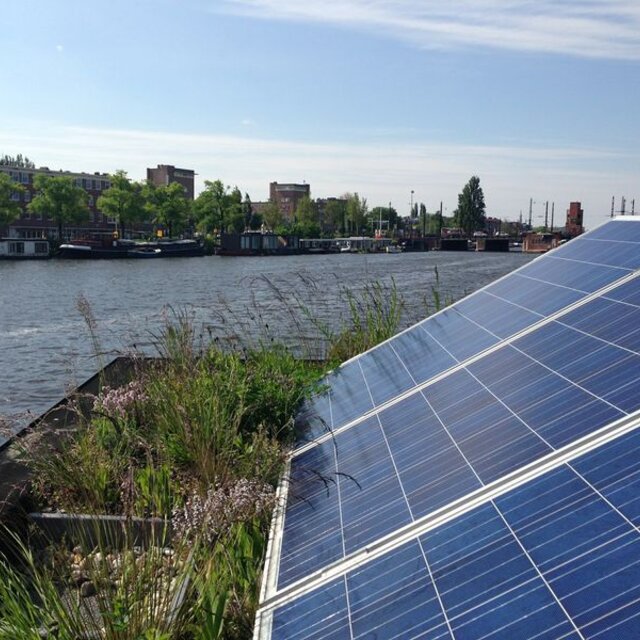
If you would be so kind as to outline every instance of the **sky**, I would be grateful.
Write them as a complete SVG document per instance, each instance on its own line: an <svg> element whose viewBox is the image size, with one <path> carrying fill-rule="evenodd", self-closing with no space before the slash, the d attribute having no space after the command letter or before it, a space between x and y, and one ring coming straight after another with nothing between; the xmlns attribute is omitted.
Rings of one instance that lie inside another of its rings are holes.
<svg viewBox="0 0 640 640"><path fill-rule="evenodd" d="M563 220L570 201L581 201L589 228L610 216L612 197L619 212L622 197L640 213L640 0L247 0L24 0L0 3L0 154L27 154L38 166L75 171L110 172L124 168L132 179L144 179L146 168L167 163L197 171L196 189L217 178L248 193L253 201L267 200L269 181L310 183L313 198L357 192L372 206L392 204L401 214L409 214L411 199L450 215L456 207L458 194L472 175L479 176L489 215L509 220L528 219L531 198L534 224L542 224L546 202L555 206L556 224Z"/></svg>

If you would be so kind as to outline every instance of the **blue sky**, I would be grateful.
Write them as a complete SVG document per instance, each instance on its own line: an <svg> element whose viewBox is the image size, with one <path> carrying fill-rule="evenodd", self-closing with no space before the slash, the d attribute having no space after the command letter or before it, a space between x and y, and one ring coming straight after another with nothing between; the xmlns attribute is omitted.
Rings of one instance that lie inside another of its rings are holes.
<svg viewBox="0 0 640 640"><path fill-rule="evenodd" d="M358 191L373 206L390 202L402 213L408 212L411 191L433 211L442 202L448 213L457 205L457 194L472 174L480 176L489 215L510 219L528 215L529 197L534 199L534 222L541 222L545 201L555 202L556 220L562 218L570 200L581 200L589 227L608 216L612 197L626 196L628 212L635 197L640 214L639 104L640 92L640 2L636 0L172 0L82 0L22 0L0 6L0 87L0 153L22 153L51 168L96 171L127 170L132 178L143 179L146 167L162 163L196 169L200 188L205 179L218 179L247 191L253 200L267 199L269 181L310 182L314 198Z"/></svg>

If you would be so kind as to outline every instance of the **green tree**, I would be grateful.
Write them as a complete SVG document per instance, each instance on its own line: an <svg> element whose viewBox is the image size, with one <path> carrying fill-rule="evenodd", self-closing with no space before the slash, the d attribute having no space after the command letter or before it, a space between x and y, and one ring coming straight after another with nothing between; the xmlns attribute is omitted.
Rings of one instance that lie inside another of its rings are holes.
<svg viewBox="0 0 640 640"><path fill-rule="evenodd" d="M19 202L14 200L15 194L22 194L26 189L20 184L13 181L9 175L0 171L0 228L10 225L13 221L20 217L21 209Z"/></svg>
<svg viewBox="0 0 640 640"><path fill-rule="evenodd" d="M468 234L470 234L474 231L484 228L485 224L485 204L483 191L480 185L480 179L476 176L472 176L461 192L458 197L458 206L454 213L454 223Z"/></svg>
<svg viewBox="0 0 640 640"><path fill-rule="evenodd" d="M300 200L298 203L295 214L295 219L297 223L308 225L315 225L319 230L317 208L315 202L312 201L309 196L305 195Z"/></svg>
<svg viewBox="0 0 640 640"><path fill-rule="evenodd" d="M102 213L116 220L120 230L121 237L125 237L125 232L128 225L145 220L148 210L144 195L144 185L132 182L127 176L127 172L120 170L109 176L110 186L98 199L97 206Z"/></svg>
<svg viewBox="0 0 640 640"><path fill-rule="evenodd" d="M36 194L27 207L29 211L52 219L58 226L58 239L63 239L63 226L70 224L78 224L88 219L89 215L88 200L88 195L86 191L76 185L73 178L66 176L52 176L40 174L34 178L34 186Z"/></svg>
<svg viewBox="0 0 640 640"><path fill-rule="evenodd" d="M205 188L195 200L193 209L196 220L201 231L208 234L229 231L241 232L245 226L241 191L236 187L230 192L219 179L214 181L205 181Z"/></svg>
<svg viewBox="0 0 640 640"><path fill-rule="evenodd" d="M230 193L225 194L223 216L223 225L225 230L240 233L244 231L246 227L244 205L241 193L237 186Z"/></svg>
<svg viewBox="0 0 640 640"><path fill-rule="evenodd" d="M427 234L428 218L426 207L424 203L420 203L419 209L419 213L420 227L422 232L422 236L425 236Z"/></svg>
<svg viewBox="0 0 640 640"><path fill-rule="evenodd" d="M351 232L356 236L360 234L364 225L365 225L368 208L366 198L361 198L357 192L353 194L350 194L347 200L346 210L347 218Z"/></svg>
<svg viewBox="0 0 640 640"><path fill-rule="evenodd" d="M155 186L151 183L146 184L143 191L147 207L151 214L154 223L167 229L169 237L182 232L185 226L191 208L184 187L178 183L174 182L167 185Z"/></svg>
<svg viewBox="0 0 640 640"><path fill-rule="evenodd" d="M278 205L274 200L270 200L263 209L262 216L265 224L268 229L274 231L283 224L283 215Z"/></svg>
<svg viewBox="0 0 640 640"><path fill-rule="evenodd" d="M328 199L324 208L324 223L332 229L333 233L337 233L341 235L345 235L346 223L346 201L341 199Z"/></svg>
<svg viewBox="0 0 640 640"><path fill-rule="evenodd" d="M262 223L262 219L261 216L254 214L252 203L248 193L246 193L242 204L242 210L244 221L245 227L254 230L259 229Z"/></svg>
<svg viewBox="0 0 640 640"><path fill-rule="evenodd" d="M384 207L379 206L373 208L369 213L368 217L369 225L372 235L380 228L382 222L382 230L386 229L390 231L396 226L398 218L397 210L390 206Z"/></svg>
<svg viewBox="0 0 640 640"><path fill-rule="evenodd" d="M0 166L13 166L22 168L35 169L35 164L28 157L18 154L14 157L4 154L6 155L0 156Z"/></svg>

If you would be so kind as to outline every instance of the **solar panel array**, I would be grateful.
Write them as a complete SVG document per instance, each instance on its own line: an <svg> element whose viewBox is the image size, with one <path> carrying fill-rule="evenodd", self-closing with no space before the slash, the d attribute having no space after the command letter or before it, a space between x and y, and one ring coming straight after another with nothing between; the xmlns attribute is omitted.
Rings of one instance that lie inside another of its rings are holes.
<svg viewBox="0 0 640 640"><path fill-rule="evenodd" d="M640 544L637 527L640 516L640 435L636 431L640 418L640 276L640 220L617 219L555 250L339 368L327 381L328 390L309 405L300 418L301 439L291 461L289 479L280 488L286 507L275 521L255 637L290 638L462 638L627 638L640 623Z"/></svg>

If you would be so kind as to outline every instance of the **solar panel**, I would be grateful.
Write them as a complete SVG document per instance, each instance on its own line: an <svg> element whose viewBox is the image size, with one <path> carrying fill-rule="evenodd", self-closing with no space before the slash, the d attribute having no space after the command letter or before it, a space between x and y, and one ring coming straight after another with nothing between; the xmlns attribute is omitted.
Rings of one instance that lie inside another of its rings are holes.
<svg viewBox="0 0 640 640"><path fill-rule="evenodd" d="M344 364L328 377L325 397L317 398L300 414L297 425L301 441L308 441L329 430L340 428L365 412L383 404L396 393L412 388L452 367L451 356L459 360L468 359L527 328L538 323L631 274L640 267L640 226L628 220L614 220L592 232L585 234L513 272L381 345ZM372 396L361 391L367 387L376 391ZM447 345L447 354L440 353L439 345ZM396 373L397 378L389 374L389 370ZM413 380L407 378L405 371L409 373Z"/></svg>
<svg viewBox="0 0 640 640"><path fill-rule="evenodd" d="M275 522L256 633L258 637L404 637L625 637L640 611L640 541L634 524L640 513L635 475L640 476L640 457L628 453L640 449L640 434L619 435L640 426L640 393L640 291L640 221L615 220L537 260L336 370L328 380L329 391L315 400L302 417L304 436L293 455L284 512Z"/></svg>
<svg viewBox="0 0 640 640"><path fill-rule="evenodd" d="M516 488L490 500L379 555L350 564L327 580L273 610L272 638L384 638L615 638L636 638L640 620L640 534L636 528L640 513L640 433L637 429L574 460L562 464Z"/></svg>

